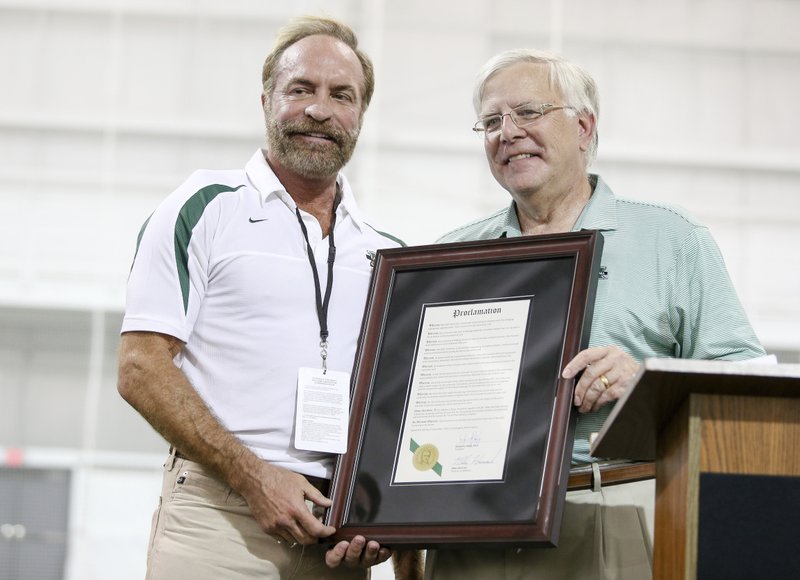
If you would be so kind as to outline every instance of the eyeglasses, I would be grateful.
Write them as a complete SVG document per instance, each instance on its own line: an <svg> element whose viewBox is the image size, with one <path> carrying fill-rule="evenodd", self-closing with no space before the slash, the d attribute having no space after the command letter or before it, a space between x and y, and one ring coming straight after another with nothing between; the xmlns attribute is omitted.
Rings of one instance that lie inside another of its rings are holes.
<svg viewBox="0 0 800 580"><path fill-rule="evenodd" d="M549 104L535 105L530 103L526 103L511 109L508 113L492 115L479 120L475 124L472 129L473 131L487 139L493 138L499 133L502 128L504 116L508 116L514 123L519 128L527 126L551 112L562 109L573 109L572 107Z"/></svg>

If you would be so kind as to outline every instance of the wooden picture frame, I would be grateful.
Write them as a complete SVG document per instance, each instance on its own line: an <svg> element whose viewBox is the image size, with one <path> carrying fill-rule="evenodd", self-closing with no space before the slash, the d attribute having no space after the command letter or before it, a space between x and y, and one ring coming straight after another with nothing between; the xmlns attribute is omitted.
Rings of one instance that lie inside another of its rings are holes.
<svg viewBox="0 0 800 580"><path fill-rule="evenodd" d="M469 544L554 546L557 542L573 444L575 416L572 395L575 381L560 378L562 367L588 343L603 238L596 230L569 233L380 250L377 256L352 379L352 399L347 453L337 458L326 522L338 529L331 542L362 535L388 546L419 547L463 546Z"/></svg>

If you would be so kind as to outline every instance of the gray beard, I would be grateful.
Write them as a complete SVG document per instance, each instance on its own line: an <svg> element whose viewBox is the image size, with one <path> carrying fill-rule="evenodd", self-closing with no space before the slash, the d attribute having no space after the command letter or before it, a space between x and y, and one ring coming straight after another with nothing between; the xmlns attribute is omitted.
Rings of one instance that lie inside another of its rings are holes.
<svg viewBox="0 0 800 580"><path fill-rule="evenodd" d="M311 120L286 122L280 126L270 118L266 118L266 135L268 148L275 160L288 169L308 178L324 178L336 175L352 157L359 132L349 133ZM332 138L331 143L319 144L311 144L297 141L292 135L298 132L320 132Z"/></svg>

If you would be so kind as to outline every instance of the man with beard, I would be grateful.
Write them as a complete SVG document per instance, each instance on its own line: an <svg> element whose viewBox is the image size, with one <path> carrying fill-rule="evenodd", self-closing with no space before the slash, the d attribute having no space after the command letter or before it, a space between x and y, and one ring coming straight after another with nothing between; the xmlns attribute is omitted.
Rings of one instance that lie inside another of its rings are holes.
<svg viewBox="0 0 800 580"><path fill-rule="evenodd" d="M374 86L372 64L347 26L328 19L300 18L283 27L264 65L262 101L267 131L268 150L258 150L243 170L197 171L163 202L143 226L130 275L120 354L118 387L122 396L171 444L159 507L155 513L148 556L148 579L368 578L368 567L389 558L390 550L360 536L329 548L318 542L336 532L317 516L332 502L326 497L335 455L345 443L333 424L321 427L335 432L329 439L306 428L321 424L295 401L305 396L345 399L371 271L371 257L377 249L401 245L400 241L373 228L360 213L347 180L339 172L352 154ZM346 402L328 409L346 416Z"/></svg>

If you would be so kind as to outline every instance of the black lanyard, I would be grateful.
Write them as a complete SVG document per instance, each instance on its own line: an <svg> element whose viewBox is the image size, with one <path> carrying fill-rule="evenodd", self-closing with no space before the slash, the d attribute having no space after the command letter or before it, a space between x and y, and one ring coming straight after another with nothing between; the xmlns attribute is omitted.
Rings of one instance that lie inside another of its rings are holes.
<svg viewBox="0 0 800 580"><path fill-rule="evenodd" d="M328 273L327 284L324 301L321 294L321 286L313 250L310 245L307 229L302 219L299 209L296 205L296 214L307 245L307 253L313 276L316 295L316 305L320 329L320 344L323 372L327 371L326 361L327 357L327 339L329 335L327 322L328 314L328 309L333 283L333 267L335 259L336 249L334 239L334 230L336 218L336 201L334 206L329 235L328 266Z"/></svg>

